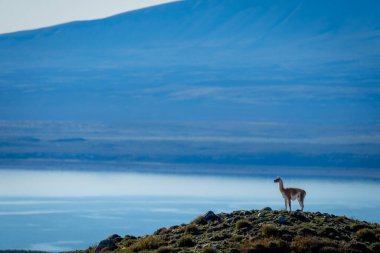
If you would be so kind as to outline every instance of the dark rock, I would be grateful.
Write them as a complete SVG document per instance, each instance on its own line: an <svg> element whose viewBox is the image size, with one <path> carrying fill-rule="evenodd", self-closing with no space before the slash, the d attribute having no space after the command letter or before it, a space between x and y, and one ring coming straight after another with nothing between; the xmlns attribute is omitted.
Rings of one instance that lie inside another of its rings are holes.
<svg viewBox="0 0 380 253"><path fill-rule="evenodd" d="M203 217L204 220L208 223L215 221L219 221L220 219L220 217L216 215L213 211L208 211Z"/></svg>
<svg viewBox="0 0 380 253"><path fill-rule="evenodd" d="M154 232L154 235L159 235L164 234L167 230L167 228L163 227L159 229Z"/></svg>
<svg viewBox="0 0 380 253"><path fill-rule="evenodd" d="M259 212L257 216L261 218L265 216L266 215L262 212Z"/></svg>
<svg viewBox="0 0 380 253"><path fill-rule="evenodd" d="M106 239L109 239L115 242L116 243L122 241L123 239L120 235L116 234L114 234L110 236Z"/></svg>
<svg viewBox="0 0 380 253"><path fill-rule="evenodd" d="M130 235L127 235L123 238L126 240L131 239L133 240L138 239L134 236Z"/></svg>
<svg viewBox="0 0 380 253"><path fill-rule="evenodd" d="M300 221L305 222L309 222L310 220L309 218L304 215L304 213L300 212L295 212L291 214L291 216Z"/></svg>
<svg viewBox="0 0 380 253"><path fill-rule="evenodd" d="M266 207L260 210L264 211L271 211L273 210L269 207Z"/></svg>
<svg viewBox="0 0 380 253"><path fill-rule="evenodd" d="M98 253L103 252L107 250L111 251L117 249L117 247L114 240L108 238L106 239L101 241L96 248L94 252L94 253Z"/></svg>
<svg viewBox="0 0 380 253"><path fill-rule="evenodd" d="M286 219L285 216L279 216L278 218L278 222L281 224L285 224L286 223Z"/></svg>
<svg viewBox="0 0 380 253"><path fill-rule="evenodd" d="M227 218L230 218L234 216L230 213L229 213L225 215Z"/></svg>
<svg viewBox="0 0 380 253"><path fill-rule="evenodd" d="M114 234L110 236L106 239L116 240L115 239L121 238L121 236L117 234Z"/></svg>
<svg viewBox="0 0 380 253"><path fill-rule="evenodd" d="M120 235L114 234L113 234L106 239L101 241L96 248L94 252L97 253L103 252L107 250L111 250L110 251L117 249L116 243L117 243L123 240L123 239ZM136 239L136 237L132 237L135 239Z"/></svg>

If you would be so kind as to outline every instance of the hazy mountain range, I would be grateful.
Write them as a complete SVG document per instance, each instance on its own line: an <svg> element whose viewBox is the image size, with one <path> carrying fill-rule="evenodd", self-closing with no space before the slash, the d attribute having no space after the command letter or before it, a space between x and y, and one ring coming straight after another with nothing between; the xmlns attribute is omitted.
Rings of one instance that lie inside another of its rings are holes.
<svg viewBox="0 0 380 253"><path fill-rule="evenodd" d="M371 167L380 168L380 82L380 2L376 0L353 1L331 0L312 1L292 0L288 1L272 0L187 0L125 13L101 20L69 23L43 29L0 35L0 114L2 133L1 154L6 165L8 157L25 152L27 158L36 147L21 151L20 144L27 137L36 139L41 153L50 154L51 141L69 138L69 142L58 141L61 145L87 142L93 139L151 141L161 144L168 142L167 154L180 150L183 156L194 157L197 152L210 158L228 155L255 165L257 156L280 165L293 164L301 156L305 158L305 165ZM95 122L119 129L102 136L93 126L89 132L78 131L70 132L66 126L55 132L50 125L77 124L73 129L81 129L82 123ZM151 149L154 145L141 144L150 161L161 161ZM206 151L202 153L196 148L187 149L189 142L196 142ZM91 149L86 152L71 146L72 154L92 153ZM122 155L129 156L132 148L119 150ZM292 157L287 160L276 160L278 154ZM316 155L325 162L309 162ZM247 145L236 145L243 142Z"/></svg>

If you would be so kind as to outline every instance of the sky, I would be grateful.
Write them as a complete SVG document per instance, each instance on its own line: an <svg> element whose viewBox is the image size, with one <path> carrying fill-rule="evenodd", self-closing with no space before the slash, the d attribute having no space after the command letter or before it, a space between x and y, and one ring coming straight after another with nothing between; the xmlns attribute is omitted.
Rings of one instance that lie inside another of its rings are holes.
<svg viewBox="0 0 380 253"><path fill-rule="evenodd" d="M78 20L88 20L101 18L136 9L174 1L175 0L0 0L0 34L33 29L55 25Z"/></svg>

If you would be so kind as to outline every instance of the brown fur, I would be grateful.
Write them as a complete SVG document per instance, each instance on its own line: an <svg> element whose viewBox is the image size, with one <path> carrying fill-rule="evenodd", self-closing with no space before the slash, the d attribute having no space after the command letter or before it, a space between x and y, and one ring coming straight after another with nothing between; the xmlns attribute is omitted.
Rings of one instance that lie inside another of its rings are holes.
<svg viewBox="0 0 380 253"><path fill-rule="evenodd" d="M284 188L282 179L279 177L274 180L275 183L279 183L279 189L285 201L285 209L287 210L288 205L291 212L291 201L297 199L297 201L298 201L302 211L303 211L304 207L304 200L306 195L306 191L302 189L298 188Z"/></svg>

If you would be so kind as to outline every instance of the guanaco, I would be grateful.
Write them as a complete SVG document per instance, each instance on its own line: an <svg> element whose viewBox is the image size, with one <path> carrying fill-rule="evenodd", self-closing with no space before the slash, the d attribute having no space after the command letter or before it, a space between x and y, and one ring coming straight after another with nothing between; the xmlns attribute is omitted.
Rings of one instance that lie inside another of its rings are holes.
<svg viewBox="0 0 380 253"><path fill-rule="evenodd" d="M283 183L283 179L282 181L281 177L277 177L274 181L274 183L279 183L279 189L285 201L285 210L287 210L287 206L289 206L289 210L291 211L291 201L297 199L301 208L301 209L303 213L304 207L304 199L306 195L306 191L302 189L298 188L284 188Z"/></svg>

